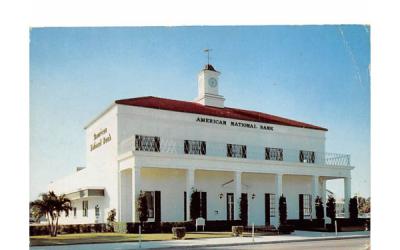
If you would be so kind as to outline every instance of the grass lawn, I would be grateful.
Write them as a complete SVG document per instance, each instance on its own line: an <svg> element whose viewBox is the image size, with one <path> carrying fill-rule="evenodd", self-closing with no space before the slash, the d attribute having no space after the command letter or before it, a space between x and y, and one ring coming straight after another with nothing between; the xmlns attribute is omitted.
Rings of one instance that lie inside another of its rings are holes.
<svg viewBox="0 0 400 250"><path fill-rule="evenodd" d="M75 244L96 243L102 243L125 242L134 242L139 240L139 234L107 233L82 233L78 234L68 234L58 235L57 237L43 236L30 236L30 245L33 246L61 245ZM226 237L232 237L231 232L209 232L211 233L203 232L199 233L186 233L185 239L215 238ZM169 240L173 239L173 233L156 233L154 234L142 234L142 241L150 241Z"/></svg>

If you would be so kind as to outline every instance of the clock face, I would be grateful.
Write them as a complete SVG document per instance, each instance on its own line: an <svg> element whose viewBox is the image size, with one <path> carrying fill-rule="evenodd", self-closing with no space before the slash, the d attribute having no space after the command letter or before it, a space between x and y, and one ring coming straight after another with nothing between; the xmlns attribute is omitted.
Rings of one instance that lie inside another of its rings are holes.
<svg viewBox="0 0 400 250"><path fill-rule="evenodd" d="M209 78L208 82L209 86L214 88L215 87L216 87L218 83L217 84L217 79L216 79L212 77L210 78Z"/></svg>

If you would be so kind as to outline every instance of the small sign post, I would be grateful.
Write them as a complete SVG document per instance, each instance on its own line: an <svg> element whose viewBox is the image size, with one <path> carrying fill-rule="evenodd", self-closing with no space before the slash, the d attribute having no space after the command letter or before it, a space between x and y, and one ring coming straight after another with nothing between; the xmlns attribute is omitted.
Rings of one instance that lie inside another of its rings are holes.
<svg viewBox="0 0 400 250"><path fill-rule="evenodd" d="M252 223L252 241L254 244L254 223Z"/></svg>
<svg viewBox="0 0 400 250"><path fill-rule="evenodd" d="M336 238L338 236L337 227L337 222L335 219L335 230Z"/></svg>
<svg viewBox="0 0 400 250"><path fill-rule="evenodd" d="M139 248L141 248L141 225L139 225Z"/></svg>

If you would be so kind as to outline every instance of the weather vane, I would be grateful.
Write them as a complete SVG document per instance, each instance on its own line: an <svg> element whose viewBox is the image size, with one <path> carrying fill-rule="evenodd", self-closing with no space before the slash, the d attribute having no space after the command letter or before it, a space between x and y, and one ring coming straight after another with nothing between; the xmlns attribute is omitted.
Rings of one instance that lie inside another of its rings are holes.
<svg viewBox="0 0 400 250"><path fill-rule="evenodd" d="M207 64L209 64L210 54L210 52L213 50L211 49L208 48L204 49L204 52L207 53Z"/></svg>

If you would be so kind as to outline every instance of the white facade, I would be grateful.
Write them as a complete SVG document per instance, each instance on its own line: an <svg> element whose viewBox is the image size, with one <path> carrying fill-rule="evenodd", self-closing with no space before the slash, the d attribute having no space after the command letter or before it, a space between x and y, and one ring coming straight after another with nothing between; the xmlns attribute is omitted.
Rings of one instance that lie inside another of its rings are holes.
<svg viewBox="0 0 400 250"><path fill-rule="evenodd" d="M326 181L330 179L344 178L346 201L350 198L351 175L350 156L325 153L325 130L305 128L281 124L250 121L201 114L160 109L114 103L86 126L86 168L50 184L49 189L59 193L71 194L80 190L104 190L104 196L82 195L73 199L73 205L77 210L76 214L62 219L61 223L71 224L105 222L109 211L116 208L118 220L127 222L138 221L135 204L140 191L159 192L159 218L150 218L149 221L157 220L175 222L189 220L189 206L190 196L193 189L206 193L206 220L227 220L229 211L234 212L230 219L239 219L239 199L242 193L247 193L248 201L248 223L257 225L278 224L278 196L282 194L287 198L288 212L288 219L299 219L299 194L311 195L313 201L317 195L325 198ZM199 95L194 102L203 105L224 109L224 98L217 92L219 71L204 69L199 75ZM157 152L146 151L144 146L138 147L138 136L159 137L159 146ZM202 141L206 146L206 154L192 154L185 152L185 140ZM246 158L227 157L227 144L246 145ZM282 159L266 159L266 147L282 149ZM266 223L265 194L275 194L275 201L271 202L270 221ZM313 160L308 163L299 161L300 150L313 152ZM88 200L88 216L83 216L83 203ZM233 193L233 207L226 207ZM312 212L309 218L314 218L314 205L311 201ZM157 100L157 98L145 97L144 100ZM186 192L186 212L184 204L185 199L184 192ZM95 206L99 206L97 216L95 212Z"/></svg>

